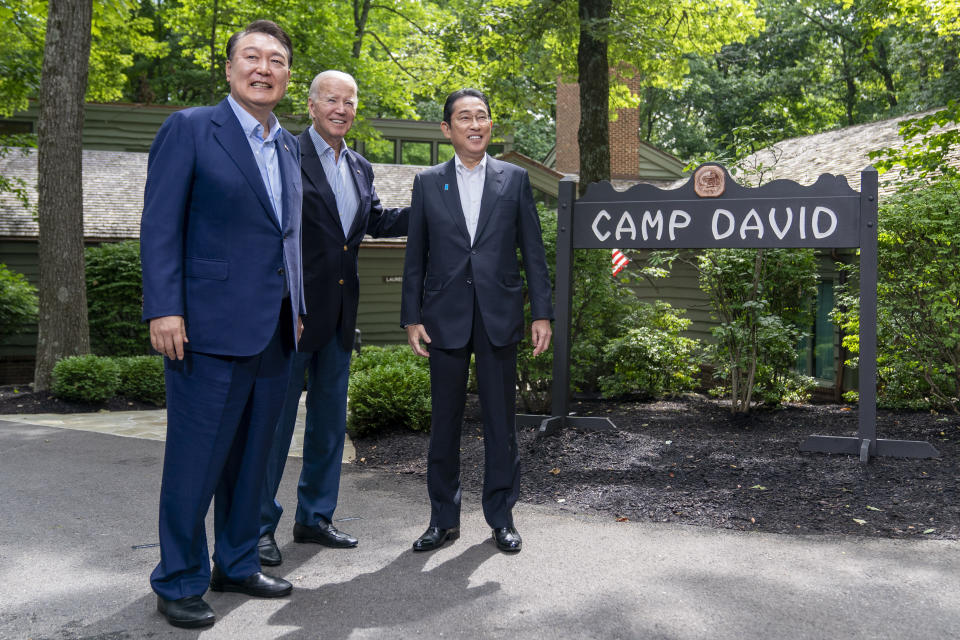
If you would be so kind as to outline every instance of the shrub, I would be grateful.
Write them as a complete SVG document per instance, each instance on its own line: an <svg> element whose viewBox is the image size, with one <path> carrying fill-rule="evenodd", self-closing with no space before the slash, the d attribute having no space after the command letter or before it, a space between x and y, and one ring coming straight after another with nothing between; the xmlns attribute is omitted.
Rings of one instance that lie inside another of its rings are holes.
<svg viewBox="0 0 960 640"><path fill-rule="evenodd" d="M607 343L604 349L604 359L611 374L600 377L600 386L604 396L638 395L646 400L669 394L693 390L698 383L700 346L699 341L682 336L681 332L688 328L691 320L681 317L683 310L675 310L666 302L659 301L652 304L643 302L622 324L622 334Z"/></svg>
<svg viewBox="0 0 960 640"><path fill-rule="evenodd" d="M116 393L133 400L152 403L162 407L165 403L165 388L164 369L162 357L158 356L134 356L114 359L119 368L119 384Z"/></svg>
<svg viewBox="0 0 960 640"><path fill-rule="evenodd" d="M348 399L348 431L352 437L361 437L381 429L402 426L418 431L429 431L431 414L430 377L426 367L408 362L396 362L376 366L352 373L350 377Z"/></svg>
<svg viewBox="0 0 960 640"><path fill-rule="evenodd" d="M120 367L111 358L104 358L93 355L84 355L65 358L57 362L53 370L52 392L55 396L64 400L91 403L102 403L115 395L120 382Z"/></svg>
<svg viewBox="0 0 960 640"><path fill-rule="evenodd" d="M749 413L753 401L774 405L785 401L801 399L812 386L813 380L794 371L799 340L808 331L812 321L812 304L816 297L817 265L813 249L710 249L702 252L698 259L700 287L708 296L712 311L720 324L711 330L716 342L707 348L707 357L721 383L718 392L729 395L732 413Z"/></svg>
<svg viewBox="0 0 960 640"><path fill-rule="evenodd" d="M599 379L604 370L603 349L607 342L618 335L621 320L641 303L625 283L625 278L618 279L611 277L610 252L576 249L573 258L572 309L570 327L570 383L573 390L589 393L599 391ZM518 347L518 403L522 411L542 412L550 410L552 377L553 345L544 353L534 358L528 332ZM555 273L557 220L555 211L541 208L539 214L551 283L556 283ZM525 331L529 332L531 319L526 281L524 277L525 317Z"/></svg>
<svg viewBox="0 0 960 640"><path fill-rule="evenodd" d="M393 344L381 346L374 345L368 346L363 346L360 353L353 356L350 369L352 374L368 370L374 367L386 364L393 364L408 363L428 370L429 366L427 359L415 354L407 344Z"/></svg>
<svg viewBox="0 0 960 640"><path fill-rule="evenodd" d="M123 356L150 354L149 327L141 321L142 301L142 280L138 241L125 241L116 243L108 243L85 249L85 263L91 347L95 354Z"/></svg>
<svg viewBox="0 0 960 640"><path fill-rule="evenodd" d="M0 262L0 344L6 340L28 323L36 321L38 306L37 291L22 274L11 270L4 264Z"/></svg>
<svg viewBox="0 0 960 640"><path fill-rule="evenodd" d="M879 214L877 347L878 405L892 408L937 408L960 412L960 260L960 178L940 178L930 185L916 183L884 205ZM845 312L835 311L835 318L847 334L844 343L852 355L858 353L859 311L858 264L850 268L854 276L837 300Z"/></svg>

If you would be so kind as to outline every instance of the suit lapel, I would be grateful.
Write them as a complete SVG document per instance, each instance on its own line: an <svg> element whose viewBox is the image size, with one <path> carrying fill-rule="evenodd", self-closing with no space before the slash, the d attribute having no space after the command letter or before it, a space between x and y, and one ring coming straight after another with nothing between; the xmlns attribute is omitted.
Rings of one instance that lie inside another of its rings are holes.
<svg viewBox="0 0 960 640"><path fill-rule="evenodd" d="M504 178L502 168L496 160L488 157L487 161L480 209L479 212L475 240L479 238L486 224L489 220L502 191Z"/></svg>
<svg viewBox="0 0 960 640"><path fill-rule="evenodd" d="M279 224L258 167L242 128L228 101L224 99L218 106L211 119L215 126L213 135L239 169L257 196L263 207L265 212L279 228Z"/></svg>
<svg viewBox="0 0 960 640"><path fill-rule="evenodd" d="M283 210L282 214L284 230L289 227L291 212L300 207L300 201L302 197L300 189L295 189L297 173L299 169L296 155L296 148L289 145L286 140L287 134L282 132L276 141L278 158L283 188L282 195Z"/></svg>
<svg viewBox="0 0 960 640"><path fill-rule="evenodd" d="M369 207L366 203L372 187L367 183L366 177L360 169L352 154L354 153L349 149L344 150L346 162L350 169L350 174L357 191L357 195L358 209L355 213L347 238L348 240L358 232L366 228L367 220L367 214Z"/></svg>
<svg viewBox="0 0 960 640"><path fill-rule="evenodd" d="M338 227L342 228L334 194L328 181L322 164L308 128L300 135L302 172L320 196L326 207L328 215L333 219Z"/></svg>
<svg viewBox="0 0 960 640"><path fill-rule="evenodd" d="M468 245L470 244L470 238L461 204L456 175L455 160L451 159L443 167L439 174L438 187L447 212L454 223L463 235Z"/></svg>

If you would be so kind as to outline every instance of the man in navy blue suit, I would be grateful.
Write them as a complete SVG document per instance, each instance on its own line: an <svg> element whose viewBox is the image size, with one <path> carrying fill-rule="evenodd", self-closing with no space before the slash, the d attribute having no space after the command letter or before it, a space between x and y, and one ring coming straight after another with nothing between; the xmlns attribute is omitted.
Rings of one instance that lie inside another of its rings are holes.
<svg viewBox="0 0 960 640"><path fill-rule="evenodd" d="M160 612L176 627L201 627L213 624L216 616L202 597L207 588L262 597L284 596L292 592L290 582L262 574L257 551L257 515L267 456L289 378L289 365L304 308L300 259L301 184L298 140L282 129L272 111L284 94L289 81L292 48L289 36L273 22L259 19L228 39L226 72L231 94L217 106L187 109L171 115L161 127L151 147L141 226L144 308L153 347L164 356L168 419L159 511L160 562L150 577ZM215 545L211 572L204 520L215 495Z"/></svg>
<svg viewBox="0 0 960 640"><path fill-rule="evenodd" d="M316 543L335 548L356 547L358 539L337 529L332 523L337 502L344 442L349 368L357 315L359 290L358 250L365 233L378 237L405 235L409 209L383 209L373 183L374 175L370 163L348 147L343 139L353 124L357 107L357 84L351 75L330 69L317 75L311 84L308 105L313 125L300 135L303 193L303 255L305 300L311 314L305 318L298 353L294 355L291 377L269 460L265 484L261 498L259 552L261 565L279 565L283 560L274 535L283 510L276 498L295 424L305 373L307 378L306 417L301 470L293 535L295 542Z"/></svg>
<svg viewBox="0 0 960 640"><path fill-rule="evenodd" d="M519 460L515 424L516 366L517 345L524 336L522 279L516 251L520 250L527 279L532 315L531 335L534 357L550 347L552 314L551 289L538 217L527 171L486 155L493 127L487 97L475 89L462 89L447 96L441 128L454 147L455 158L420 173L414 180L403 280L401 319L414 353L430 358L432 413L427 478L431 509L429 528L413 543L413 551L430 551L459 536L461 496L459 446L470 357L474 353L484 432L485 456L482 508L498 549L518 553L523 543L514 525L512 509L519 495Z"/></svg>

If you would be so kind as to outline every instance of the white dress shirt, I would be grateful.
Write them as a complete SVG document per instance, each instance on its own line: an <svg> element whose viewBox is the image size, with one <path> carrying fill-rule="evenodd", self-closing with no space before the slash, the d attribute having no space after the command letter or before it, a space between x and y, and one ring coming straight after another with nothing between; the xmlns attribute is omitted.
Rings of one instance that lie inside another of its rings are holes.
<svg viewBox="0 0 960 640"><path fill-rule="evenodd" d="M342 140L338 159L334 160L334 150L320 135L312 125L309 131L323 168L329 185L334 193L337 208L345 238L349 236L350 229L358 211L359 199L357 188L350 173L350 166L346 159L346 143Z"/></svg>
<svg viewBox="0 0 960 640"><path fill-rule="evenodd" d="M472 169L468 169L455 153L455 165L457 177L457 185L462 209L472 245L475 239L483 190L485 181L485 170L488 157L485 153L483 159Z"/></svg>

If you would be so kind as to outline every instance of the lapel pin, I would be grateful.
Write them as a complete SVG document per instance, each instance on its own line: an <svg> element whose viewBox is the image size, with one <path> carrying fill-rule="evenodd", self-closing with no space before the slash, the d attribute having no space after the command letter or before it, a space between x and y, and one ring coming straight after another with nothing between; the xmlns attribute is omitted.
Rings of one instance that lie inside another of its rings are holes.
<svg viewBox="0 0 960 640"><path fill-rule="evenodd" d="M444 184L444 191L450 190L449 189L449 184Z"/></svg>
<svg viewBox="0 0 960 640"><path fill-rule="evenodd" d="M288 152L289 152L289 148L285 142L284 144L284 149Z"/></svg>

